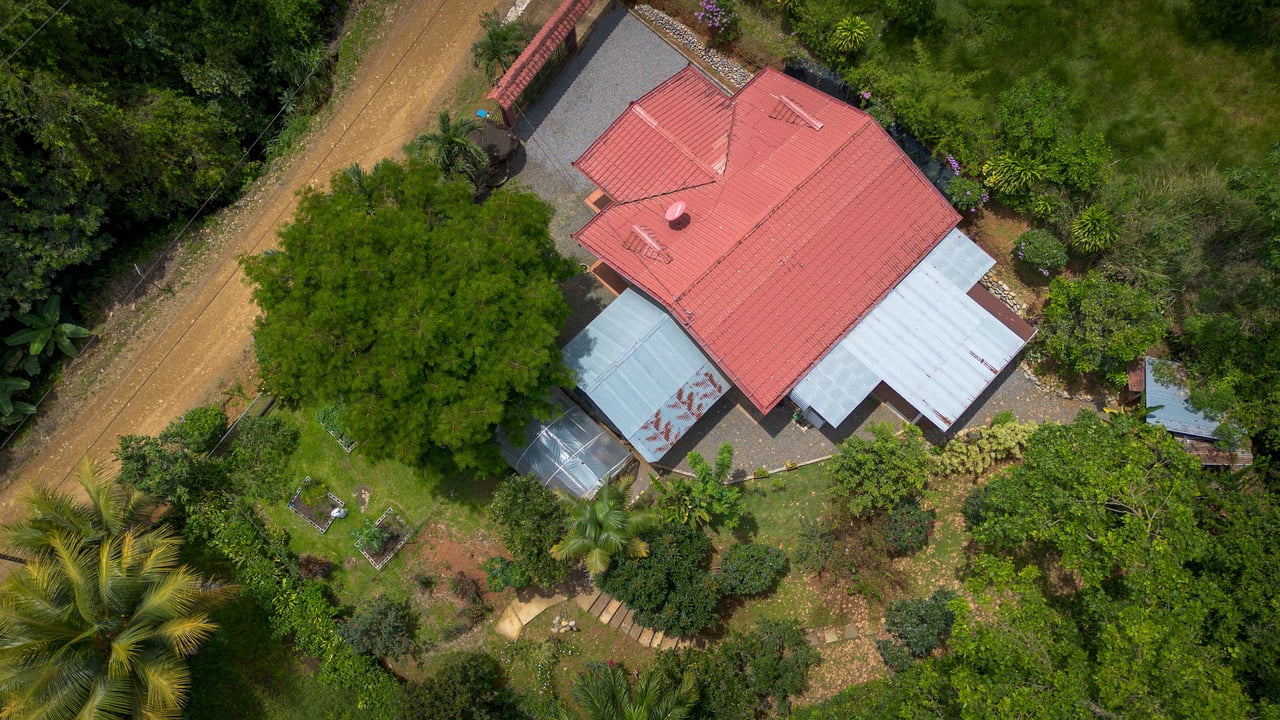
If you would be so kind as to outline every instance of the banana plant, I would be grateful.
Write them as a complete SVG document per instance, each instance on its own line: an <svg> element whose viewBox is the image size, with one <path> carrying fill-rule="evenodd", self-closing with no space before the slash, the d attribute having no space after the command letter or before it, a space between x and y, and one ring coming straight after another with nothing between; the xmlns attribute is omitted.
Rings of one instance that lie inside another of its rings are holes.
<svg viewBox="0 0 1280 720"><path fill-rule="evenodd" d="M36 413L36 407L30 403L14 400L11 395L17 391L28 389L30 385L29 380L10 376L0 376L0 425L10 425L20 420L22 416Z"/></svg>
<svg viewBox="0 0 1280 720"><path fill-rule="evenodd" d="M60 296L54 295L43 301L35 313L15 313L13 317L28 327L5 338L5 344L9 346L27 345L29 355L36 356L42 353L52 355L55 347L73 358L77 353L72 339L88 337L91 333L88 329L68 322L61 322Z"/></svg>

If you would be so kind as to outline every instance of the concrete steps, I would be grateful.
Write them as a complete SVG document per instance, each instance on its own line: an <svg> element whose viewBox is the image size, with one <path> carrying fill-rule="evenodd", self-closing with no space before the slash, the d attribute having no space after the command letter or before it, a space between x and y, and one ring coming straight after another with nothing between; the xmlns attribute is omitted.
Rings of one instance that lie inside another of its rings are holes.
<svg viewBox="0 0 1280 720"><path fill-rule="evenodd" d="M671 649L691 645L691 641L666 636L664 632L645 627L635 620L635 610L624 605L620 601L605 593L598 592L578 598L578 604L599 621L625 634L643 646L649 648Z"/></svg>

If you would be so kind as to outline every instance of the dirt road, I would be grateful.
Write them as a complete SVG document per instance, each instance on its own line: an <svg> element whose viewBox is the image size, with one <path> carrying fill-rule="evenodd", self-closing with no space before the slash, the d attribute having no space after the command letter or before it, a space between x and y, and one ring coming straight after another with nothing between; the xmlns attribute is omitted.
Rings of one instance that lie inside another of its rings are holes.
<svg viewBox="0 0 1280 720"><path fill-rule="evenodd" d="M132 335L122 349L102 342L70 368L35 428L10 449L0 493L0 522L11 520L19 510L17 489L27 482L61 485L83 456L107 460L119 434L154 434L185 410L218 397L221 383L249 363L253 321L257 312L235 258L274 246L277 229L292 217L300 188L324 186L333 172L356 161L367 168L380 159L398 154L402 146L429 123L449 98L455 79L469 64L469 49L479 32L478 16L486 10L505 9L511 0L402 0L388 9L382 27L327 121L286 164L260 179L244 198L225 213L210 244L210 256L191 261L198 265L175 294L147 300L150 316L129 330ZM137 304L117 309L112 319L122 330L122 317L138 311ZM101 330L106 338L114 331L112 320Z"/></svg>

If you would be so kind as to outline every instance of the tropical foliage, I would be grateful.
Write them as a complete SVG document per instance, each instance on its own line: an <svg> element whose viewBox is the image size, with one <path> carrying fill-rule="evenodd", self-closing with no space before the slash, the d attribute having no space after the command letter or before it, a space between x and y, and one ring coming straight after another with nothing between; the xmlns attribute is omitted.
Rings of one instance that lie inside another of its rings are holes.
<svg viewBox="0 0 1280 720"><path fill-rule="evenodd" d="M742 596L758 595L772 590L788 569L788 559L786 553L781 549L758 544L744 543L733 545L725 551L720 563L720 589L727 594Z"/></svg>
<svg viewBox="0 0 1280 720"><path fill-rule="evenodd" d="M659 496L658 505L660 514L665 521L694 525L700 527L708 526L732 529L737 526L743 511L741 489L728 484L734 452L731 444L725 443L719 449L714 467L697 451L688 453L688 464L695 474L693 478L674 473L653 481Z"/></svg>
<svg viewBox="0 0 1280 720"><path fill-rule="evenodd" d="M627 484L610 481L600 488L594 498L576 500L567 523L567 532L562 540L550 548L550 555L557 560L583 560L588 571L596 575L606 572L617 557L642 558L649 556L650 547L641 534L655 526L656 520L651 510L627 510Z"/></svg>
<svg viewBox="0 0 1280 720"><path fill-rule="evenodd" d="M350 618L338 625L338 633L357 653L369 653L379 657L398 658L411 652L415 645L415 634L418 622L416 614L403 602L395 601L383 592L360 603Z"/></svg>
<svg viewBox="0 0 1280 720"><path fill-rule="evenodd" d="M1122 384L1127 364L1142 355L1164 336L1167 325L1156 299L1139 288L1104 279L1095 273L1078 280L1054 278L1050 286L1050 300L1044 311L1040 340L1047 355L1061 364L1064 369L1073 374L1099 374L1114 385Z"/></svg>
<svg viewBox="0 0 1280 720"><path fill-rule="evenodd" d="M404 165L380 163L369 176L374 204L345 177L336 175L329 194L310 193L302 200L296 221L282 232L283 252L245 259L245 273L256 285L253 295L264 311L255 329L255 346L267 391L290 401L344 401L346 426L372 457L392 456L418 466L498 468L501 464L493 438L497 425L520 427L544 406L549 388L571 382L555 343L568 310L558 285L572 270L555 251L547 227L551 209L528 193L501 190L477 204L469 186L445 181L434 166L412 158Z"/></svg>
<svg viewBox="0 0 1280 720"><path fill-rule="evenodd" d="M205 609L230 594L230 587L201 577L179 562L181 540L166 526L147 525L150 507L139 494L115 485L102 470L86 463L76 473L89 499L86 504L54 491L36 490L28 501L31 513L26 520L5 529L6 544L29 559L5 581L0 601L0 689L5 717L81 717L86 718L179 717L191 679L185 658L195 653L215 629Z"/></svg>
<svg viewBox="0 0 1280 720"><path fill-rule="evenodd" d="M665 524L641 536L648 550L644 556L617 558L608 569L597 577L597 586L635 610L635 621L643 626L663 631L672 636L691 636L715 624L717 620L716 612L722 592L717 577L710 572L711 542L701 530L687 525Z"/></svg>
<svg viewBox="0 0 1280 720"><path fill-rule="evenodd" d="M574 682L573 695L585 712L585 720L681 720L692 717L691 710L697 699L696 681L691 672L686 672L676 684L653 672L643 672L633 685L629 685L626 670L615 664L594 663Z"/></svg>
<svg viewBox="0 0 1280 720"><path fill-rule="evenodd" d="M87 337L91 334L89 330L69 322L63 322L60 306L60 296L52 295L42 302L36 312L19 312L14 314L15 319L28 327L5 338L5 344L11 346L26 346L30 356L52 355L55 348L72 358L78 354L72 340Z"/></svg>
<svg viewBox="0 0 1280 720"><path fill-rule="evenodd" d="M114 246L131 246L210 199L216 204L229 200L258 167L264 144L250 148L259 132L272 136L282 125L267 125L286 100L295 113L311 113L328 94L326 46L345 4L328 8L307 0L258 1L240 4L163 2L143 7L118 0L87 3L39 1L2 4L5 21L0 37L6 60L0 95L0 179L0 321L48 301L75 267L95 261Z"/></svg>
<svg viewBox="0 0 1280 720"><path fill-rule="evenodd" d="M161 442L174 444L192 453L200 454L211 452L227 431L228 419L226 414L219 405L211 404L194 408L167 426L158 437Z"/></svg>
<svg viewBox="0 0 1280 720"><path fill-rule="evenodd" d="M859 16L849 16L840 20L836 25L831 35L830 42L833 49L838 52L845 53L855 52L863 47L871 35L871 26Z"/></svg>
<svg viewBox="0 0 1280 720"><path fill-rule="evenodd" d="M440 111L435 132L423 133L410 144L411 153L436 165L448 178L465 177L475 182L479 181L489 162L487 153L469 136L480 127L475 120L465 117L453 119L447 111Z"/></svg>
<svg viewBox="0 0 1280 720"><path fill-rule="evenodd" d="M564 502L533 476L513 476L499 484L489 508L490 517L498 524L498 532L503 544L512 555L514 562L532 583L548 588L556 586L567 578L571 568L568 562L551 556L551 548L564 537L569 516Z"/></svg>
<svg viewBox="0 0 1280 720"><path fill-rule="evenodd" d="M484 31L483 37L471 46L473 66L482 67L488 77L494 78L504 73L525 48L529 40L528 30L518 21L503 23L494 12L486 12L481 15L481 25Z"/></svg>
<svg viewBox="0 0 1280 720"><path fill-rule="evenodd" d="M470 651L445 653L436 663L430 675L422 681L411 685L407 693L408 701L400 716L401 720L519 720L525 716L517 707L516 694L509 686L503 669L495 658L482 652Z"/></svg>
<svg viewBox="0 0 1280 720"><path fill-rule="evenodd" d="M929 474L929 459L921 431L913 425L904 425L900 436L895 434L893 427L884 422L869 426L872 440L855 434L844 441L827 468L832 481L831 496L839 509L854 517L870 515L875 512L890 509L903 499L918 494L923 490Z"/></svg>

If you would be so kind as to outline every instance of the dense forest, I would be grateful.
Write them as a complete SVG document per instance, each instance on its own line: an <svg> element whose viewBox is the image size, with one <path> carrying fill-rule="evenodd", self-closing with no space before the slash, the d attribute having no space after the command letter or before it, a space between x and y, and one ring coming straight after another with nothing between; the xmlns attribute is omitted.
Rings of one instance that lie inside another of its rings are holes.
<svg viewBox="0 0 1280 720"><path fill-rule="evenodd" d="M234 198L259 169L268 142L291 112L313 110L326 96L329 82L327 45L346 6L345 0L154 1L98 0L65 3L0 1L0 53L5 59L0 83L0 277L0 329L20 327L4 320L63 290L104 254L139 242L168 227L177 227L207 201L214 208Z"/></svg>

